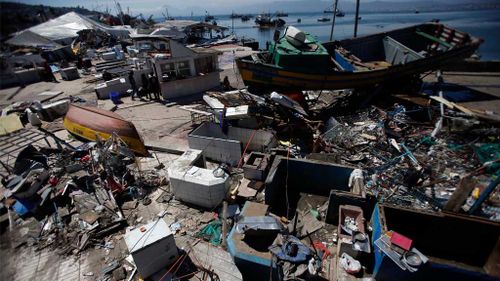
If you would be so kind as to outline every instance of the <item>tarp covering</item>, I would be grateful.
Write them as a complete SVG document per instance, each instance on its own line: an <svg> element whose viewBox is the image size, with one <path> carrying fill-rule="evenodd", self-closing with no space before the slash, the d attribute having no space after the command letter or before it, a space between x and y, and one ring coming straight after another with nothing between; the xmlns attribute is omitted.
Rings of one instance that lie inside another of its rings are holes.
<svg viewBox="0 0 500 281"><path fill-rule="evenodd" d="M186 37L186 35L184 32L177 30L179 29L174 28L168 29L170 28L159 28L155 30L149 35L164 36L169 38L178 39L182 39Z"/></svg>
<svg viewBox="0 0 500 281"><path fill-rule="evenodd" d="M112 27L98 22L87 17L74 12L69 12L59 17L29 28L30 31L52 40L61 40L78 36L77 32L86 29L91 29L100 30L109 33L109 34L118 38L127 38L130 33L129 29L126 27Z"/></svg>
<svg viewBox="0 0 500 281"><path fill-rule="evenodd" d="M188 20L167 20L167 21L160 23L156 24L156 26L165 28L169 29L170 28L174 28L182 31L185 28L199 23L198 21Z"/></svg>
<svg viewBox="0 0 500 281"><path fill-rule="evenodd" d="M33 47L47 49L52 49L57 48L62 46L53 41L35 33L29 30L25 30L6 41L7 44L15 46Z"/></svg>

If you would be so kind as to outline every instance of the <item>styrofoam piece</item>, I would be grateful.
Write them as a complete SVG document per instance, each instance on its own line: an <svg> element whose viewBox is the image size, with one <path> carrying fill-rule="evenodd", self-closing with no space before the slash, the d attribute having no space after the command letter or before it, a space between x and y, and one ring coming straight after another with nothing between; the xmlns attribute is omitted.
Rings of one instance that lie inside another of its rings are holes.
<svg viewBox="0 0 500 281"><path fill-rule="evenodd" d="M200 166L204 166L204 159L201 150L189 149L175 161L172 164L168 169L171 187L176 199L203 207L208 208L213 208L220 204L227 194L229 187L229 175L223 172L221 177L217 177L215 171L194 165L200 162Z"/></svg>

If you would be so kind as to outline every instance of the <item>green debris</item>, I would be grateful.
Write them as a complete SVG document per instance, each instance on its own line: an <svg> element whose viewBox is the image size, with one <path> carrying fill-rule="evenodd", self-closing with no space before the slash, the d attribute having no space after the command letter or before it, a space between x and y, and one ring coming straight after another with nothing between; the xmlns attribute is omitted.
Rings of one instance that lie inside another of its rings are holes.
<svg viewBox="0 0 500 281"><path fill-rule="evenodd" d="M436 144L436 141L431 138L433 137L428 136L424 136L426 137L423 137L420 143L424 145L428 145L428 146Z"/></svg>
<svg viewBox="0 0 500 281"><path fill-rule="evenodd" d="M221 242L222 222L219 220L215 220L213 221L207 225L196 234L196 236L201 238L217 246L221 244L222 240Z"/></svg>
<svg viewBox="0 0 500 281"><path fill-rule="evenodd" d="M484 164L491 161L494 161L500 158L500 141L495 143L487 143L473 146L473 149L480 162ZM500 161L487 167L486 172L500 176Z"/></svg>

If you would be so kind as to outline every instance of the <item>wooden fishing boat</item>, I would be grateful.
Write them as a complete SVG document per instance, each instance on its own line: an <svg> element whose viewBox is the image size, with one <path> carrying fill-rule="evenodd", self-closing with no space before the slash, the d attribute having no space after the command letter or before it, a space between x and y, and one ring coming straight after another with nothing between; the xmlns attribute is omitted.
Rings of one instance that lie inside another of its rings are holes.
<svg viewBox="0 0 500 281"><path fill-rule="evenodd" d="M261 14L256 17L255 22L256 23L258 27L262 28L273 27L283 27L286 23L283 19L279 18L273 19L270 14Z"/></svg>
<svg viewBox="0 0 500 281"><path fill-rule="evenodd" d="M141 156L148 156L149 154L145 147L143 140L132 123L124 119L119 115L113 112L93 107L73 105L70 105L63 122L64 128L72 134L80 138L90 141L95 141L98 136L104 140L110 138L113 133L119 136L127 145L129 149Z"/></svg>
<svg viewBox="0 0 500 281"><path fill-rule="evenodd" d="M288 27L282 37L271 45L268 50L248 56L237 58L236 62L244 83L251 87L279 90L311 90L361 88L391 81L396 81L442 67L452 62L469 57L477 50L482 40L465 33L438 23L431 22L386 32L356 38L330 42L321 44L312 36L293 27Z"/></svg>

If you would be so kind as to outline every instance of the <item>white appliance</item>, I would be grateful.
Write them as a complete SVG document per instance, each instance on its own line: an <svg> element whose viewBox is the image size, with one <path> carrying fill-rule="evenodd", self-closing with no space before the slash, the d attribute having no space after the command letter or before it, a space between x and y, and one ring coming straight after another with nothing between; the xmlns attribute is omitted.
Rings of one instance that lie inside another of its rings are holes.
<svg viewBox="0 0 500 281"><path fill-rule="evenodd" d="M172 233L170 229L163 219L159 219L126 233L124 238L129 251L132 256L137 267L138 272L142 279L144 279L159 271L168 267L171 263L175 261L178 256L178 250Z"/></svg>

